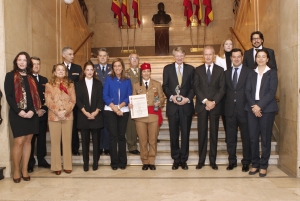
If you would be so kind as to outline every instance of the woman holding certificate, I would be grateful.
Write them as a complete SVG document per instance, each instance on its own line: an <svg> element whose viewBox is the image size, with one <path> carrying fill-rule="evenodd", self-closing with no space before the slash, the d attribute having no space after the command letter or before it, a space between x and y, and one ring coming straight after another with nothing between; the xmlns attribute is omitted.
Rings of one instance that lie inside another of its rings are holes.
<svg viewBox="0 0 300 201"><path fill-rule="evenodd" d="M110 154L111 162L111 166L113 170L117 170L119 168L123 170L125 169L127 164L126 145L126 141L125 134L129 113L128 102L129 104L129 97L132 93L132 87L130 79L127 79L125 75L125 66L123 60L117 57L112 63L112 69L111 73L107 77L105 81L103 92L103 99L105 103L104 110L105 121L106 121L110 139L109 140Z"/></svg>
<svg viewBox="0 0 300 201"><path fill-rule="evenodd" d="M162 88L160 82L150 79L151 71L151 67L149 63L145 63L141 65L141 78L140 82L133 84L133 95L137 95L146 94L147 99L148 111L148 117L136 118L135 120L137 132L139 138L140 150L140 155L143 165L141 170L148 170L149 167L151 171L152 170L157 170L154 164L157 150L157 143L158 129L162 122L162 113L160 108L164 103L164 96ZM131 103L129 106L130 108L135 107ZM149 149L147 148L149 143Z"/></svg>

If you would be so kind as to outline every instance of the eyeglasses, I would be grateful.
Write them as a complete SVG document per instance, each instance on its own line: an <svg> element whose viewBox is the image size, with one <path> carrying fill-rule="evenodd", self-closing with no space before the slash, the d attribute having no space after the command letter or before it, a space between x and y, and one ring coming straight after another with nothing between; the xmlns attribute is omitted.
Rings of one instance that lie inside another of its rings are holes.
<svg viewBox="0 0 300 201"><path fill-rule="evenodd" d="M139 58L137 57L131 57L130 60L139 60Z"/></svg>

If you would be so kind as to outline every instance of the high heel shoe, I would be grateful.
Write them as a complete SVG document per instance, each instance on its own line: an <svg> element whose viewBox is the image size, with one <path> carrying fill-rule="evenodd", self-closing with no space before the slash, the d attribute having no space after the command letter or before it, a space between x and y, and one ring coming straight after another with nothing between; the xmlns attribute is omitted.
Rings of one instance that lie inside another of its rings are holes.
<svg viewBox="0 0 300 201"><path fill-rule="evenodd" d="M26 177L23 177L22 175L23 180L26 181L30 181L30 176Z"/></svg>
<svg viewBox="0 0 300 201"><path fill-rule="evenodd" d="M22 178L16 178L18 179L13 178L14 183L20 183L21 179Z"/></svg>
<svg viewBox="0 0 300 201"><path fill-rule="evenodd" d="M64 170L65 173L70 174L72 171L73 170Z"/></svg>
<svg viewBox="0 0 300 201"><path fill-rule="evenodd" d="M53 172L57 175L60 175L61 173L61 171L55 171Z"/></svg>

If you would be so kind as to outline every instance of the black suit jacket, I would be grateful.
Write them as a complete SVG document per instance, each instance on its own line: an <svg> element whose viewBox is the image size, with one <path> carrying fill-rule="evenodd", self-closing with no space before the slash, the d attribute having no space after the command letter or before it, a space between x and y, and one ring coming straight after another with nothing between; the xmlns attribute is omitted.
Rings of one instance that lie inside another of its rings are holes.
<svg viewBox="0 0 300 201"><path fill-rule="evenodd" d="M278 106L275 97L278 84L277 70L272 69L263 74L263 76L261 82L260 92L259 93L260 99L257 104L256 102L255 104L255 98L257 79L258 74L254 71L249 73L246 85L246 89L245 93L246 93L247 102L245 107L245 111L252 112L252 110L251 106L255 105L256 104L260 107L263 113L274 112L278 111Z"/></svg>
<svg viewBox="0 0 300 201"><path fill-rule="evenodd" d="M183 65L183 69L182 82L180 92L181 96L189 98L190 102L182 106L180 106L170 101L169 100L171 96L172 95L176 95L175 88L179 85L178 81L175 66L175 62L164 67L163 74L163 90L167 98L166 113L168 115L172 115L176 112L179 107L183 107L184 111L187 116L192 116L194 113L194 105L193 100L194 96L193 87L193 81L194 67L190 65L186 64Z"/></svg>
<svg viewBox="0 0 300 201"><path fill-rule="evenodd" d="M68 78L74 82L74 84L79 81L79 78L82 72L82 70L81 66L77 65L78 64L71 63L71 67L69 71L67 68L68 72Z"/></svg>
<svg viewBox="0 0 300 201"><path fill-rule="evenodd" d="M94 64L94 68L98 77L102 83L103 87L104 86L106 77L110 74L108 74L112 69L112 68L111 64L107 64L104 74L103 76L103 74L101 70L102 70L100 66L100 64L96 64L95 66Z"/></svg>
<svg viewBox="0 0 300 201"><path fill-rule="evenodd" d="M230 68L229 70L225 71L226 88L225 107L225 116L232 116L234 112L234 108L236 109L237 113L238 116L242 117L246 117L246 112L244 109L247 101L245 91L248 74L253 71L249 68L245 66L242 66L240 74L238 78L238 82L236 88L237 89L234 89L232 79L232 71L236 70L234 69L236 68ZM236 102L233 101L236 100Z"/></svg>
<svg viewBox="0 0 300 201"><path fill-rule="evenodd" d="M39 120L42 121L47 120L48 114L48 109L46 105L45 104L45 95L44 97L45 89L45 84L48 83L48 79L46 77L42 76L39 73L38 78L40 80L37 80L36 76L34 76L36 80L38 91L41 102L42 107L40 108L46 111L43 116L39 117Z"/></svg>
<svg viewBox="0 0 300 201"><path fill-rule="evenodd" d="M195 111L196 113L200 113L204 111L206 105L201 102L206 98L211 101L215 101L216 105L212 112L219 113L221 112L221 105L219 104L225 93L225 82L224 69L218 65L214 64L212 74L209 83L206 72L205 64L203 64L195 69L194 82L194 90L196 97L196 102Z"/></svg>
<svg viewBox="0 0 300 201"><path fill-rule="evenodd" d="M77 124L77 128L80 129L93 129L102 128L103 126L103 117L102 113L104 106L103 100L102 97L103 87L101 81L94 79L93 80L92 92L91 99L91 104L89 103L89 99L87 87L85 81L85 79L81 80L76 83L76 104L78 108ZM94 120L90 120L85 116L81 110L84 107L86 111L90 113L94 112L97 108L101 110L95 118Z"/></svg>
<svg viewBox="0 0 300 201"><path fill-rule="evenodd" d="M253 48L250 49L244 52L243 66L246 66L252 69L256 68L254 59L253 54ZM272 49L263 47L263 49L267 50L267 53L268 51L270 57L269 62L270 66L269 66L270 68L275 69L277 70L277 66L275 56L274 50Z"/></svg>

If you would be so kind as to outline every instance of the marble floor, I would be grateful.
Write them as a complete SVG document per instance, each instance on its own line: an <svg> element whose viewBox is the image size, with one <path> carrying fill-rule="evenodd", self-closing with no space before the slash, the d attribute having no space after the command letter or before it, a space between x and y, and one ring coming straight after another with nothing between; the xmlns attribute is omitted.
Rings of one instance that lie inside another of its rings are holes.
<svg viewBox="0 0 300 201"><path fill-rule="evenodd" d="M240 166L231 171L227 171L225 165L220 165L218 170L212 170L208 165L197 171L194 166L189 166L189 170L171 170L171 166L157 166L157 171L142 171L140 166L129 166L124 170L119 169L114 171L108 166L102 166L96 171L84 172L81 166L74 166L73 172L70 174L63 173L59 176L54 175L49 169L39 168L35 167L34 171L31 175L31 181L27 182L22 180L19 184L15 184L11 178L6 178L0 181L0 200L8 201L13 200L40 201L86 201L90 200L97 201L104 201L108 200L119 201L124 200L179 201L193 200L198 201L224 201L228 200L233 201L245 201L249 200L253 201L286 200L295 200L300 201L300 179L289 176L274 165L270 166L268 170L268 174L266 178L259 178L258 174L250 177L247 173L243 173Z"/></svg>

